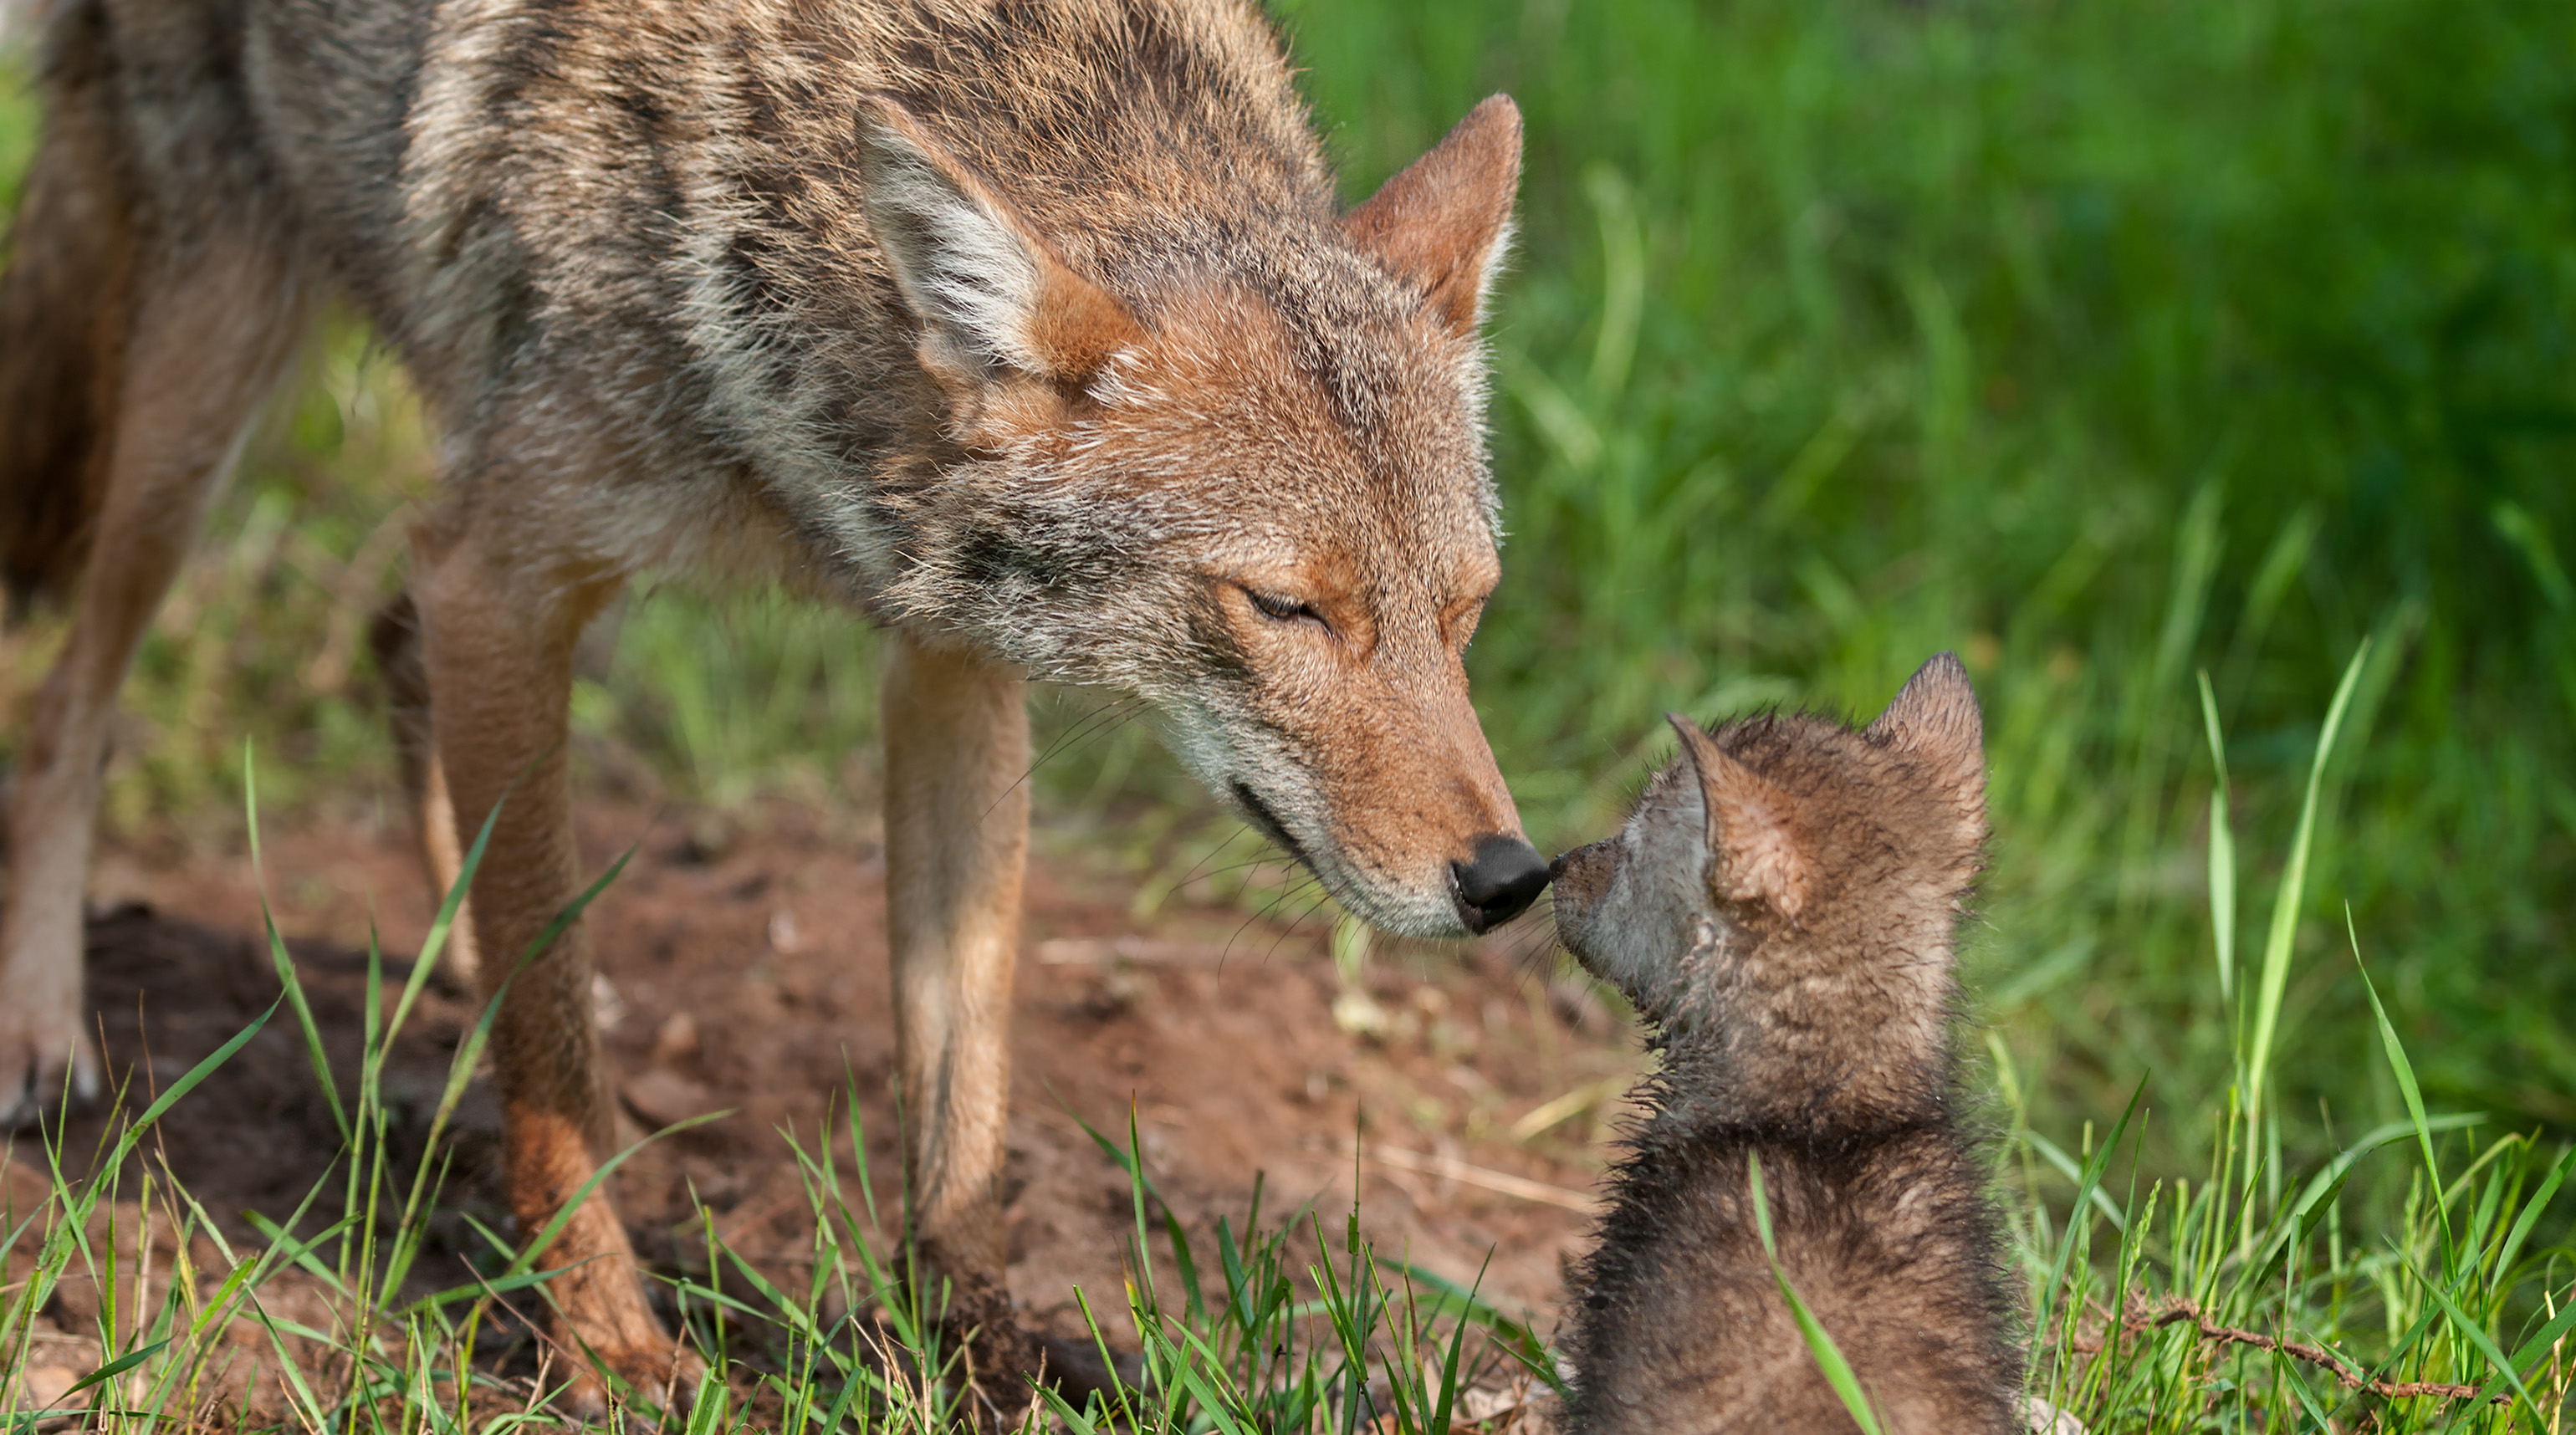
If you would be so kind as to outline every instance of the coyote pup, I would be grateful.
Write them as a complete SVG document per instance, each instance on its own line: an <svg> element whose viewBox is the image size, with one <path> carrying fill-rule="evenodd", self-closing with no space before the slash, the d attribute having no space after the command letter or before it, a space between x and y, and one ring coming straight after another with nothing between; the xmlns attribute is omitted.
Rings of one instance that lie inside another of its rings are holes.
<svg viewBox="0 0 2576 1435"><path fill-rule="evenodd" d="M498 805L466 932L486 990L509 987L492 1039L507 1117L508 1196L523 1231L543 1230L616 1140L589 1009L589 947L581 925L530 953L579 884L564 754L575 638L630 576L675 570L793 586L893 628L885 709L888 921L914 1232L998 1371L1027 1361L1009 1322L1000 1200L1030 752L1022 689L1031 675L1139 695L1185 763L1359 915L1398 933L1465 936L1517 915L1545 883L1470 705L1461 654L1498 577L1479 323L1509 229L1521 145L1518 111L1497 95L1371 199L1346 213L1278 40L1251 0L53 0L36 8L47 118L0 283L0 578L17 598L76 590L70 631L19 752L0 936L0 1123L99 1082L81 995L82 898L108 723L126 668L258 409L330 298L355 306L402 358L442 429L442 499L414 531L411 596L388 609L378 643L437 881ZM658 1384L675 1366L603 1189L545 1254L560 1331L630 1378Z"/></svg>
<svg viewBox="0 0 2576 1435"><path fill-rule="evenodd" d="M1929 661L1865 732L1807 716L1757 716L1707 733L1676 715L1684 756L1652 782L1620 836L1567 854L1555 864L1555 913L1563 944L1650 1020L1664 1060L1575 1293L1576 1435L1850 1431L1856 1428L1801 1337L1758 1236L1747 1162L1759 1156L1782 1270L1844 1354L1892 1432L2017 1432L2018 1357L2006 1338L2010 1312L1981 1165L1962 1129L1948 1029L1954 1000L1952 930L1985 836L1980 716L1963 669L1948 653Z"/></svg>

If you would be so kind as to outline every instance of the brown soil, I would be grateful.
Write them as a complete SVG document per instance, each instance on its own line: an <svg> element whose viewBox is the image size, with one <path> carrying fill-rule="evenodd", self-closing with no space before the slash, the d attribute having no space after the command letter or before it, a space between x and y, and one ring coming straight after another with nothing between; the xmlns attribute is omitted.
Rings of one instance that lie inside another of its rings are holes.
<svg viewBox="0 0 2576 1435"><path fill-rule="evenodd" d="M1010 1287L1031 1324L1075 1334L1074 1288L1115 1309L1133 1217L1127 1180L1079 1124L1124 1136L1133 1111L1148 1173L1197 1240L1224 1214L1240 1227L1257 1175L1265 1180L1264 1224L1309 1203L1335 1231L1357 1184L1363 1225L1386 1250L1485 1293L1548 1330L1625 1080L1637 1069L1632 1039L1590 995L1513 955L1546 942L1530 931L1372 963L1356 990L1339 980L1319 920L1286 927L1225 906L1170 904L1140 932L1131 881L1043 843L1032 868L1017 994L1010 1174ZM772 1271L795 1272L806 1260L814 1223L788 1142L814 1150L835 1095L855 1090L878 1195L890 1213L899 1197L880 855L863 825L790 808L730 818L603 807L585 813L583 837L594 870L632 846L635 858L593 909L606 1046L626 1108L645 1131L712 1110L734 1113L647 1148L616 1177L615 1196L645 1261L665 1270L704 1269L701 1204L723 1240ZM246 854L207 854L176 842L119 846L102 855L90 942L90 989L111 1067L132 1083L131 1111L271 1006L280 991L261 934L260 889ZM267 837L268 895L345 1088L355 1072L371 922L389 955L387 1006L431 913L410 845L380 821L319 820ZM173 1173L234 1242L256 1239L246 1211L284 1219L331 1167L342 1146L291 1013L282 1010L250 1045L175 1108L153 1141ZM461 1279L467 1215L496 1227L496 1109L479 1078L466 1104L438 1227L447 1249L421 1281ZM390 1061L386 1087L405 1134L417 1141L474 1006L434 983ZM92 1111L73 1122L67 1151L95 1151L108 1118ZM56 1321L76 1333L96 1293L59 1298ZM15 1190L42 1158L20 1139Z"/></svg>

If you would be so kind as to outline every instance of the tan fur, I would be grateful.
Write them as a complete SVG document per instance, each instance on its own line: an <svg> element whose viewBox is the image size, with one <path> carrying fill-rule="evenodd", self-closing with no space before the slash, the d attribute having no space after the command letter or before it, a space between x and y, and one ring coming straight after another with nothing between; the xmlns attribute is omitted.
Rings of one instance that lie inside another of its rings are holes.
<svg viewBox="0 0 2576 1435"><path fill-rule="evenodd" d="M506 1075L507 1181L512 1210L524 1232L540 1230L613 1150L617 1127L589 1014L591 971L586 926L576 920L535 960L537 941L581 880L572 833L565 746L573 648L582 627L614 591L606 574L581 581L527 546L530 531L520 515L482 510L451 515L414 537L424 659L433 693L434 762L457 814L499 812L470 893L485 995L508 992L492 1031L493 1060ZM626 1237L602 1192L596 1193L544 1257L547 1265L576 1268L548 1288L551 1303L574 1316L573 1334L631 1380L670 1376L676 1355L642 1297Z"/></svg>
<svg viewBox="0 0 2576 1435"><path fill-rule="evenodd" d="M379 609L370 626L369 641L385 696L402 787L411 807L412 828L421 845L421 856L431 879L433 901L444 903L462 873L470 824L461 832L432 731L429 680L420 640L418 610L413 596L405 591ZM480 962L469 903L463 903L447 936L441 968L454 985L470 989L479 986Z"/></svg>
<svg viewBox="0 0 2576 1435"><path fill-rule="evenodd" d="M1685 755L1653 783L1621 835L1558 859L1555 903L1561 937L1588 969L1619 986L1652 1023L1663 1060L1611 1186L1612 1204L1576 1282L1574 1435L1842 1432L1856 1428L1793 1320L1757 1232L1750 1171L1760 1161L1781 1268L1855 1371L1890 1432L2019 1432L2012 1402L2019 1366L1985 1171L1962 1122L1947 1030L1953 996L1950 936L1984 836L1983 767L1975 699L1956 660L1945 654L1926 665L1866 733L1808 716L1752 718L1707 733L1677 717Z"/></svg>
<svg viewBox="0 0 2576 1435"><path fill-rule="evenodd" d="M0 1078L0 1106L18 1105L8 1080L33 1065L68 1074L76 1092L95 1094L100 1076L91 1039L81 1023L79 959L86 872L110 715L120 686L154 611L184 558L200 517L234 461L254 411L279 374L304 321L303 302L271 254L247 235L216 235L192 246L188 273L169 263L146 272L135 295L127 378L116 413L116 438L93 541L122 556L81 588L72 631L38 700L19 763L10 811L11 898L0 914ZM229 355L230 363L207 363L209 353Z"/></svg>
<svg viewBox="0 0 2576 1435"><path fill-rule="evenodd" d="M899 636L884 681L889 938L897 1000L899 1092L906 1116L912 1226L928 1267L956 1284L946 1297L961 1326L1006 1327L1009 1299L997 1280L1005 1260L1000 1190L1009 1084L1008 1036L1029 812L1026 782L1030 748L1022 680L1017 673L971 654L931 649Z"/></svg>
<svg viewBox="0 0 2576 1435"><path fill-rule="evenodd" d="M109 446L93 440L117 421L128 327L134 316L137 226L112 105L113 66L100 36L81 27L67 27L55 46L49 78L56 92L72 99L51 119L25 183L6 276L0 278L0 334L78 336L68 344L18 343L0 345L0 524L0 593L12 615L31 597L67 590L83 561L108 484Z"/></svg>
<svg viewBox="0 0 2576 1435"><path fill-rule="evenodd" d="M631 575L670 571L783 584L863 611L898 631L887 694L890 921L920 1247L1004 1365L1026 1360L1001 1296L998 1182L1008 1101L1006 1019L1026 818L1023 677L1106 685L1138 696L1184 762L1363 916L1395 932L1452 937L1510 919L1545 879L1469 706L1461 653L1498 575L1477 321L1505 245L1520 145L1517 112L1497 97L1361 209L1345 216L1275 35L1245 0L60 0L41 40L49 126L0 296L0 563L20 590L60 594L87 559L72 635L22 766L12 823L18 868L0 939L0 1119L41 1109L68 1069L80 1082L79 919L101 736L119 677L243 430L320 292L346 295L401 354L444 429L442 499L415 544L416 622L390 609L375 644L434 883L449 887L476 829L506 795L455 956L505 1002L494 1044L510 1126L510 1204L532 1231L592 1172L614 1134L589 1015L589 951L578 923L542 953L529 947L576 890L563 753L571 649L584 621ZM591 1203L550 1253L565 1332L643 1382L672 1370L606 1203Z"/></svg>

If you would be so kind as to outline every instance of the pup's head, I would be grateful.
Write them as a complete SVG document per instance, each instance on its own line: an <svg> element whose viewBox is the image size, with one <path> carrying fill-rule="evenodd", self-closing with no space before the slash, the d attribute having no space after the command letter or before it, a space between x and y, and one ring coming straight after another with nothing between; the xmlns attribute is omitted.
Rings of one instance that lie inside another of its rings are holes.
<svg viewBox="0 0 2576 1435"><path fill-rule="evenodd" d="M1047 237L900 108L884 104L864 120L868 214L878 247L919 328L919 361L946 398L953 455L898 498L901 541L881 603L896 620L957 634L1051 679L1119 686L1146 698L1183 762L1318 875L1343 904L1386 930L1433 937L1481 931L1522 911L1546 882L1469 703L1462 654L1498 577L1494 501L1482 436L1485 362L1476 326L1506 236L1520 152L1518 111L1498 96L1368 202L1345 215L1292 187L1228 219L1177 195L1164 213L1105 212Z"/></svg>
<svg viewBox="0 0 2576 1435"><path fill-rule="evenodd" d="M1862 732L1804 715L1757 717L1707 732L1675 715L1684 755L1651 782L1621 833L1556 860L1554 908L1560 939L1587 969L1622 990L1644 1015L1673 1035L1715 1020L1743 1021L1794 1037L1809 1015L1881 1036L1888 1021L1937 1045L1949 985L1951 926L1977 865L1985 827L1980 719L1974 695L1959 661L1945 652L1919 670L1881 716Z"/></svg>

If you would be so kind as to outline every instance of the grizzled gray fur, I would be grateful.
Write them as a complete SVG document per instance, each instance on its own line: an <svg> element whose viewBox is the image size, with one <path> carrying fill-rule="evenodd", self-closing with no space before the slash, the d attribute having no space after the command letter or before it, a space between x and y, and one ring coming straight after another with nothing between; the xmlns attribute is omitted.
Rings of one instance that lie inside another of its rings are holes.
<svg viewBox="0 0 2576 1435"><path fill-rule="evenodd" d="M1652 1025L1663 1062L1611 1184L1612 1204L1573 1286L1577 1435L1834 1432L1857 1428L1801 1337L1759 1240L1748 1175L1759 1156L1783 1270L1852 1366L1892 1432L2015 1432L2019 1363L1984 1166L1964 1128L1948 1030L1954 1001L1952 934L1985 834L1979 713L1962 668L1946 653L1923 667L1880 719L1861 732L1813 716L1763 715L1706 732L1677 717L1685 756L1653 781L1621 835L1558 859L1554 906L1562 940L1590 971L1619 987Z"/></svg>

